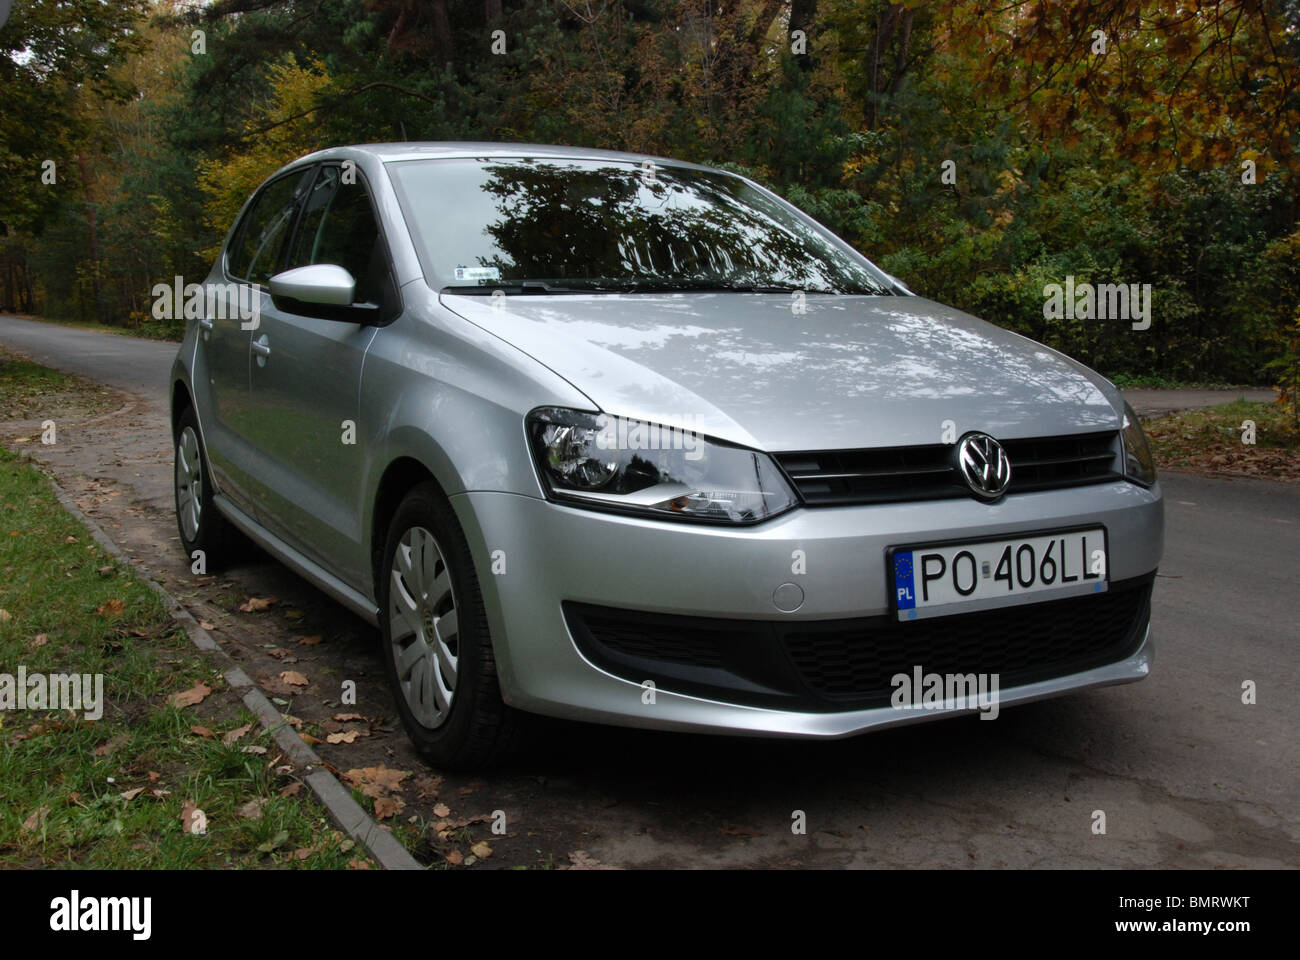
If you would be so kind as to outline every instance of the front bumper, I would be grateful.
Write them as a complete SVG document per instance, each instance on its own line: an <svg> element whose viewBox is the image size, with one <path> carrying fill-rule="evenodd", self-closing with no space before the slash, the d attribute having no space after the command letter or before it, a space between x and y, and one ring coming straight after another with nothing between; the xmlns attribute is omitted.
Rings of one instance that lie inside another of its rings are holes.
<svg viewBox="0 0 1300 960"><path fill-rule="evenodd" d="M562 605L584 604L649 613L766 622L832 621L885 616L890 612L885 556L890 546L942 540L1024 534L1097 522L1108 528L1111 582L1148 577L1158 565L1163 547L1163 510L1160 491L1118 482L1011 496L993 505L963 500L825 508L803 508L754 527L736 528L656 521L580 509L513 494L471 492L452 498L473 553L488 613L504 698L519 709L572 719L668 730L821 738L843 737L877 727L932 719L970 710L958 702L935 709L903 708L789 709L673 690L671 681L657 681L652 698L642 684L611 673L585 656L571 632ZM1111 662L998 690L1000 707L1086 688L1141 680L1149 673L1154 654L1149 627L1123 656Z"/></svg>

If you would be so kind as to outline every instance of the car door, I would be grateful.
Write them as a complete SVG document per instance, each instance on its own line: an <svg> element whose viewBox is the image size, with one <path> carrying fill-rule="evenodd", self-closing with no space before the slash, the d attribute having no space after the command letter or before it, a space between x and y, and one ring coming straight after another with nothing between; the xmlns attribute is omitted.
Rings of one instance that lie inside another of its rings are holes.
<svg viewBox="0 0 1300 960"><path fill-rule="evenodd" d="M363 358L377 328L357 322L306 316L271 305L264 311L262 328L253 335L252 403L275 419L266 442L258 444L257 490L259 513L268 529L327 570L359 589L368 580L368 552L362 543L361 495L364 457L359 450L359 394ZM356 281L355 303L384 304L378 316L392 317L397 295L388 255L368 189L360 171L323 164L306 197L285 269L327 263L345 267Z"/></svg>
<svg viewBox="0 0 1300 960"><path fill-rule="evenodd" d="M217 489L243 511L254 513L253 474L255 469L253 449L258 432L259 416L250 398L250 345L259 324L259 314L270 301L265 291L269 277L280 270L302 199L314 171L297 171L267 182L246 209L204 291L193 386L208 457Z"/></svg>

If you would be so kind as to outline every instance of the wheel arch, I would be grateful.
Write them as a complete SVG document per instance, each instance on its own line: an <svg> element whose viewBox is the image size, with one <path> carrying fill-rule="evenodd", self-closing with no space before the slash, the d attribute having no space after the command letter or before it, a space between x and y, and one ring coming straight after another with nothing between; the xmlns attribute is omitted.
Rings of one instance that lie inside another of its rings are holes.
<svg viewBox="0 0 1300 960"><path fill-rule="evenodd" d="M188 386L183 379L177 378L172 384L170 408L170 419L172 434L175 438L180 417L186 409L194 407L193 396Z"/></svg>

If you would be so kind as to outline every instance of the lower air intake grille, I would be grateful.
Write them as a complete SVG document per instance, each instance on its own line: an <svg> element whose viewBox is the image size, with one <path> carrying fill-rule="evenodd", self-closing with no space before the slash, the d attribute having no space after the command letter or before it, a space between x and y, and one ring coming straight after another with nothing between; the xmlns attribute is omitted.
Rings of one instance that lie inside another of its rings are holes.
<svg viewBox="0 0 1300 960"><path fill-rule="evenodd" d="M657 614L568 602L563 607L571 633L584 655L601 668L638 684L651 679L663 689L736 703L809 711L831 711L888 705L895 674L911 675L918 665L926 674L998 674L1001 690L1112 664L1132 654L1141 645L1149 619L1153 575L1112 583L1105 593L901 622L892 616L816 621L758 621Z"/></svg>

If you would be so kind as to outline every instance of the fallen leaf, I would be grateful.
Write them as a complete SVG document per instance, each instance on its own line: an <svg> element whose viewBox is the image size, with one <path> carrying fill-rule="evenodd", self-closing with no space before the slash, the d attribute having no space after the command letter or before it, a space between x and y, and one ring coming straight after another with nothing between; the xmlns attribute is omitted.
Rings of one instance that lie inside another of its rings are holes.
<svg viewBox="0 0 1300 960"><path fill-rule="evenodd" d="M120 797L124 800L128 802L132 800L137 796L144 791L145 787L139 787L120 793Z"/></svg>
<svg viewBox="0 0 1300 960"><path fill-rule="evenodd" d="M438 777L420 776L414 783L420 799L436 799L443 782L443 777Z"/></svg>
<svg viewBox="0 0 1300 960"><path fill-rule="evenodd" d="M748 837L757 837L762 835L761 832L750 828L735 826L721 828L720 832L726 835Z"/></svg>
<svg viewBox="0 0 1300 960"><path fill-rule="evenodd" d="M102 616L108 616L120 614L125 610L125 603L119 599L114 598L108 601L96 609L96 613Z"/></svg>
<svg viewBox="0 0 1300 960"><path fill-rule="evenodd" d="M222 740L223 745L230 746L248 733L252 728L252 724L250 723L240 727L234 728L223 735Z"/></svg>
<svg viewBox="0 0 1300 960"><path fill-rule="evenodd" d="M279 792L282 797L292 797L297 795L300 791L302 786L302 782L294 782L282 788Z"/></svg>
<svg viewBox="0 0 1300 960"><path fill-rule="evenodd" d="M161 773L154 771L149 771L147 775L150 783L157 783L161 778Z"/></svg>
<svg viewBox="0 0 1300 960"><path fill-rule="evenodd" d="M300 732L299 735L301 740L308 745L314 745L322 742L320 739L306 732Z"/></svg>
<svg viewBox="0 0 1300 960"><path fill-rule="evenodd" d="M291 697L296 695L300 692L298 688L288 685L277 676L268 674L258 678L259 686L266 692L272 695L273 702L285 705L290 702L283 697Z"/></svg>
<svg viewBox="0 0 1300 960"><path fill-rule="evenodd" d="M331 744L345 743L350 744L355 741L360 732L355 730L348 731L327 734L326 741Z"/></svg>
<svg viewBox="0 0 1300 960"><path fill-rule="evenodd" d="M279 676L282 681L291 686L307 686L309 682L308 678L300 672L292 670L280 672Z"/></svg>
<svg viewBox="0 0 1300 960"><path fill-rule="evenodd" d="M7 622L11 620L13 616L6 610L0 607L0 622Z"/></svg>
<svg viewBox="0 0 1300 960"><path fill-rule="evenodd" d="M300 637L297 642L301 645L312 646L320 644L323 638L322 635L313 635Z"/></svg>
<svg viewBox="0 0 1300 960"><path fill-rule="evenodd" d="M48 634L42 633L34 636L25 647L29 650L34 650L45 645L48 641Z"/></svg>
<svg viewBox="0 0 1300 960"><path fill-rule="evenodd" d="M449 863L453 865L461 865L464 859L462 854L457 850L452 850L451 852L445 855L444 859Z"/></svg>
<svg viewBox="0 0 1300 960"><path fill-rule="evenodd" d="M572 851L568 856L571 865L567 868L573 870L615 870L620 868L604 864L593 858L583 850Z"/></svg>
<svg viewBox="0 0 1300 960"><path fill-rule="evenodd" d="M263 611L278 603L278 598L274 597L262 598L251 597L243 604L238 607L238 611L246 613Z"/></svg>
<svg viewBox="0 0 1300 960"><path fill-rule="evenodd" d="M471 851L474 856L479 859L486 859L492 855L492 849L486 841L481 841L471 846Z"/></svg>
<svg viewBox="0 0 1300 960"><path fill-rule="evenodd" d="M149 792L156 798L164 798L170 795L171 791L164 789L154 789Z"/></svg>
<svg viewBox="0 0 1300 960"><path fill-rule="evenodd" d="M256 820L261 818L263 812L263 808L267 801L261 798L255 798L247 802L238 809L239 815L245 819Z"/></svg>
<svg viewBox="0 0 1300 960"><path fill-rule="evenodd" d="M375 800L374 811L377 818L382 819L388 819L396 815L401 813L405 806L404 801L399 797L380 797Z"/></svg>
<svg viewBox="0 0 1300 960"><path fill-rule="evenodd" d="M190 799L183 804L180 817L183 827L183 832L190 835L204 835L207 831L207 821L206 814L199 808L194 800Z"/></svg>
<svg viewBox="0 0 1300 960"><path fill-rule="evenodd" d="M198 622L200 628L206 631L211 631L216 629L216 625L209 621L201 619Z"/></svg>
<svg viewBox="0 0 1300 960"><path fill-rule="evenodd" d="M349 722L366 720L363 715L356 713L337 713L333 715L332 719L339 722Z"/></svg>
<svg viewBox="0 0 1300 960"><path fill-rule="evenodd" d="M291 859L302 861L304 861L309 858L312 854L316 852L314 848L299 848L291 855Z"/></svg>
<svg viewBox="0 0 1300 960"><path fill-rule="evenodd" d="M28 817L22 824L21 830L25 832L34 832L40 829L43 825L46 817L50 811L49 806L41 806Z"/></svg>
<svg viewBox="0 0 1300 960"><path fill-rule="evenodd" d="M168 702L175 707L180 708L198 704L213 692L204 682L200 681L191 689L174 694L168 698Z"/></svg>
<svg viewBox="0 0 1300 960"><path fill-rule="evenodd" d="M301 729L303 721L298 717L288 714L281 713L281 716L283 721L294 729Z"/></svg>
<svg viewBox="0 0 1300 960"><path fill-rule="evenodd" d="M190 732L203 738L209 739L214 737L213 732L206 727L201 725L194 725L190 727Z"/></svg>
<svg viewBox="0 0 1300 960"><path fill-rule="evenodd" d="M109 740L97 746L93 752L96 756L104 757L109 756L130 741L130 734L123 733L115 736Z"/></svg>
<svg viewBox="0 0 1300 960"><path fill-rule="evenodd" d="M77 537L69 535L64 537L64 542L67 544L74 544L78 542Z"/></svg>
<svg viewBox="0 0 1300 960"><path fill-rule="evenodd" d="M442 802L434 806L434 815L440 818L447 818L450 814L450 810L448 806Z"/></svg>
<svg viewBox="0 0 1300 960"><path fill-rule="evenodd" d="M343 775L344 779L361 789L364 795L377 798L402 789L402 781L411 776L411 772L392 769L381 765L380 766L352 769Z"/></svg>
<svg viewBox="0 0 1300 960"><path fill-rule="evenodd" d="M367 870L371 869L369 862L354 858L349 861L348 865L349 869L362 870Z"/></svg>
<svg viewBox="0 0 1300 960"><path fill-rule="evenodd" d="M265 755L268 752L266 747L251 745L242 748L242 752L249 754Z"/></svg>

